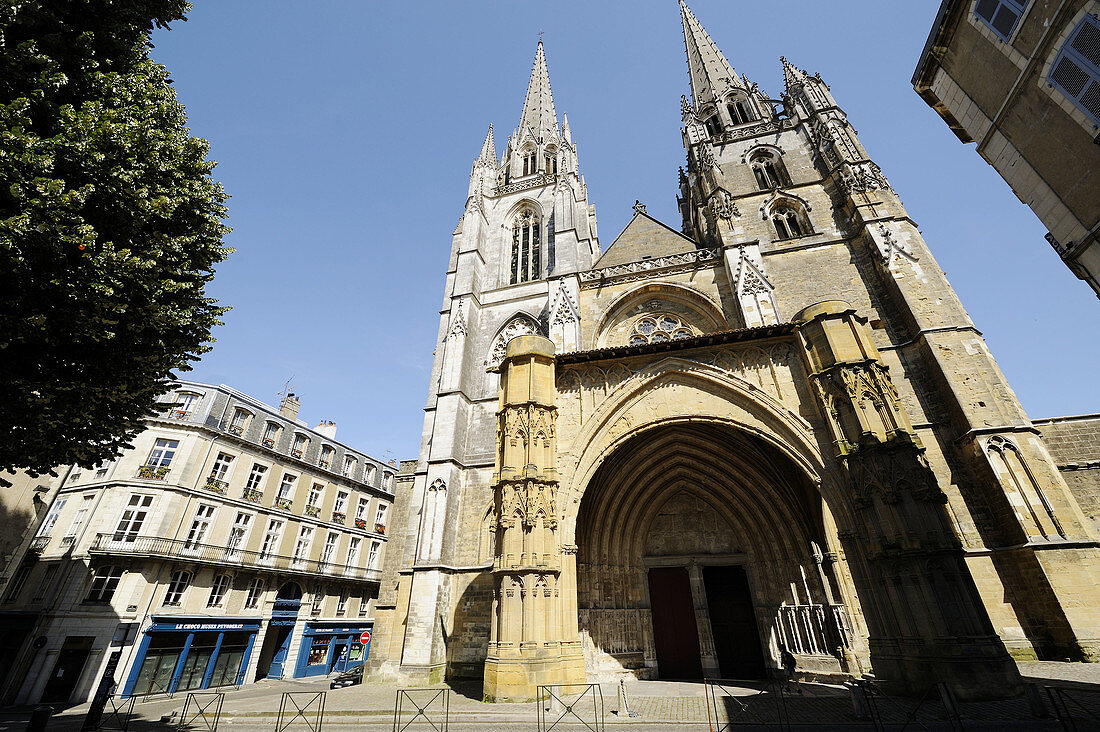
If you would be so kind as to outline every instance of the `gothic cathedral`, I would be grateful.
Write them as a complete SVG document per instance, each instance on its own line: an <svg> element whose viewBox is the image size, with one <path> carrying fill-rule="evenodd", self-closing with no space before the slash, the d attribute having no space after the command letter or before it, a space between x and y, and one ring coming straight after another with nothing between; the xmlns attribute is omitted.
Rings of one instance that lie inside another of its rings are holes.
<svg viewBox="0 0 1100 732"><path fill-rule="evenodd" d="M681 99L687 166L679 175L680 230L650 217L640 203L626 229L602 249L567 116L558 121L541 40L519 122L498 159L492 126L473 165L465 209L453 237L419 461L402 491L407 511L396 530L378 606L371 673L409 683L478 678L489 700L531 700L536 686L633 675L643 678L752 678L777 667L780 646L791 650L802 669L839 675L871 672L900 692L922 691L930 681L947 681L965 698L1007 693L1020 685L1012 658L1100 658L1100 553L1096 533L888 180L867 153L825 82L782 59L785 91L774 99L735 70L681 0L691 96Z"/></svg>

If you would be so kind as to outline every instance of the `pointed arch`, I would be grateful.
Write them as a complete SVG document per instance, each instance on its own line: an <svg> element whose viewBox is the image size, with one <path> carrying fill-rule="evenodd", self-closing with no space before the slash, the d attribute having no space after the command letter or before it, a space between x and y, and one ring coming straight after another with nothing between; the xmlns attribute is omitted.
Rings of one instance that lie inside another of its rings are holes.
<svg viewBox="0 0 1100 732"><path fill-rule="evenodd" d="M543 330L537 318L525 312L521 311L513 315L501 326L493 340L486 359L486 365L492 369L498 368L505 356L508 342L514 338L523 335L543 335Z"/></svg>

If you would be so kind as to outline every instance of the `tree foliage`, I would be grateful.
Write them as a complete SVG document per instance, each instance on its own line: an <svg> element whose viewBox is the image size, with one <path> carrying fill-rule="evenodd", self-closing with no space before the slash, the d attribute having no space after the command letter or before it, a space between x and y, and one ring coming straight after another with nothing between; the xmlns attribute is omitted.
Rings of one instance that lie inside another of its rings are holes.
<svg viewBox="0 0 1100 732"><path fill-rule="evenodd" d="M226 257L225 193L212 178L207 142L191 136L165 68L148 59L149 32L184 17L190 6L183 0L0 0L0 435L0 470L24 468L35 474L69 462L89 466L116 455L140 431L167 379L206 351L222 308L204 292L215 265Z"/></svg>

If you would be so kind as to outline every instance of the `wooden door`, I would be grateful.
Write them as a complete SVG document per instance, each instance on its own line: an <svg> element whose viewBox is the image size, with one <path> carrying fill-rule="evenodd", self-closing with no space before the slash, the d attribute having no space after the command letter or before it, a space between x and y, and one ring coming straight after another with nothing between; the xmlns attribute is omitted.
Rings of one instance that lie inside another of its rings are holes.
<svg viewBox="0 0 1100 732"><path fill-rule="evenodd" d="M752 679L765 677L764 659L750 591L746 573L741 566L705 566L703 572L709 615L719 665L723 678L738 679Z"/></svg>
<svg viewBox="0 0 1100 732"><path fill-rule="evenodd" d="M649 584L654 638L657 656L659 676L663 679L685 679L702 677L699 641L687 569L683 567L663 567L649 569Z"/></svg>

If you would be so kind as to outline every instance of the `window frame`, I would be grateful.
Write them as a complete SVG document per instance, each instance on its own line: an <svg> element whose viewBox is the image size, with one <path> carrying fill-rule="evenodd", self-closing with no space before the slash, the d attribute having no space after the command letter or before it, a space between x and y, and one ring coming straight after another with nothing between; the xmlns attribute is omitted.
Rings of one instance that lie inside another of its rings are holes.
<svg viewBox="0 0 1100 732"><path fill-rule="evenodd" d="M189 587L193 577L193 573L187 570L176 570L171 576L162 602L162 606L171 607L178 607L182 605L183 597Z"/></svg>
<svg viewBox="0 0 1100 732"><path fill-rule="evenodd" d="M998 39L1005 43L1011 43L1016 31L1020 26L1030 0L975 0L971 8L972 14L981 24L995 34ZM998 16L1003 7L1015 14L1015 19L1008 31L1004 33L992 24ZM992 4L995 6L988 19L980 14L979 6L986 3Z"/></svg>
<svg viewBox="0 0 1100 732"><path fill-rule="evenodd" d="M231 587L232 577L226 573L218 573L213 576L211 583L211 588L206 605L207 608L221 608L225 606L225 601Z"/></svg>
<svg viewBox="0 0 1100 732"><path fill-rule="evenodd" d="M265 582L263 578L256 577L251 580L246 592L246 596L243 607L245 609L255 609L259 607L265 588Z"/></svg>
<svg viewBox="0 0 1100 732"><path fill-rule="evenodd" d="M88 591L85 596L84 603L110 603L125 573L125 568L118 565L107 565L96 569L92 576ZM104 581L97 587L97 582L102 579Z"/></svg>
<svg viewBox="0 0 1100 732"><path fill-rule="evenodd" d="M1095 32L1100 36L1100 19L1087 12L1072 28L1059 48L1044 77L1045 82L1063 95L1065 99L1091 123L1094 130L1100 127L1100 101L1097 102L1097 111L1090 111L1080 100L1096 85L1096 95L1100 96L1100 65L1095 64L1072 45L1084 30L1086 25L1092 26ZM1063 61L1069 61L1086 77L1080 91L1075 96L1053 76Z"/></svg>

